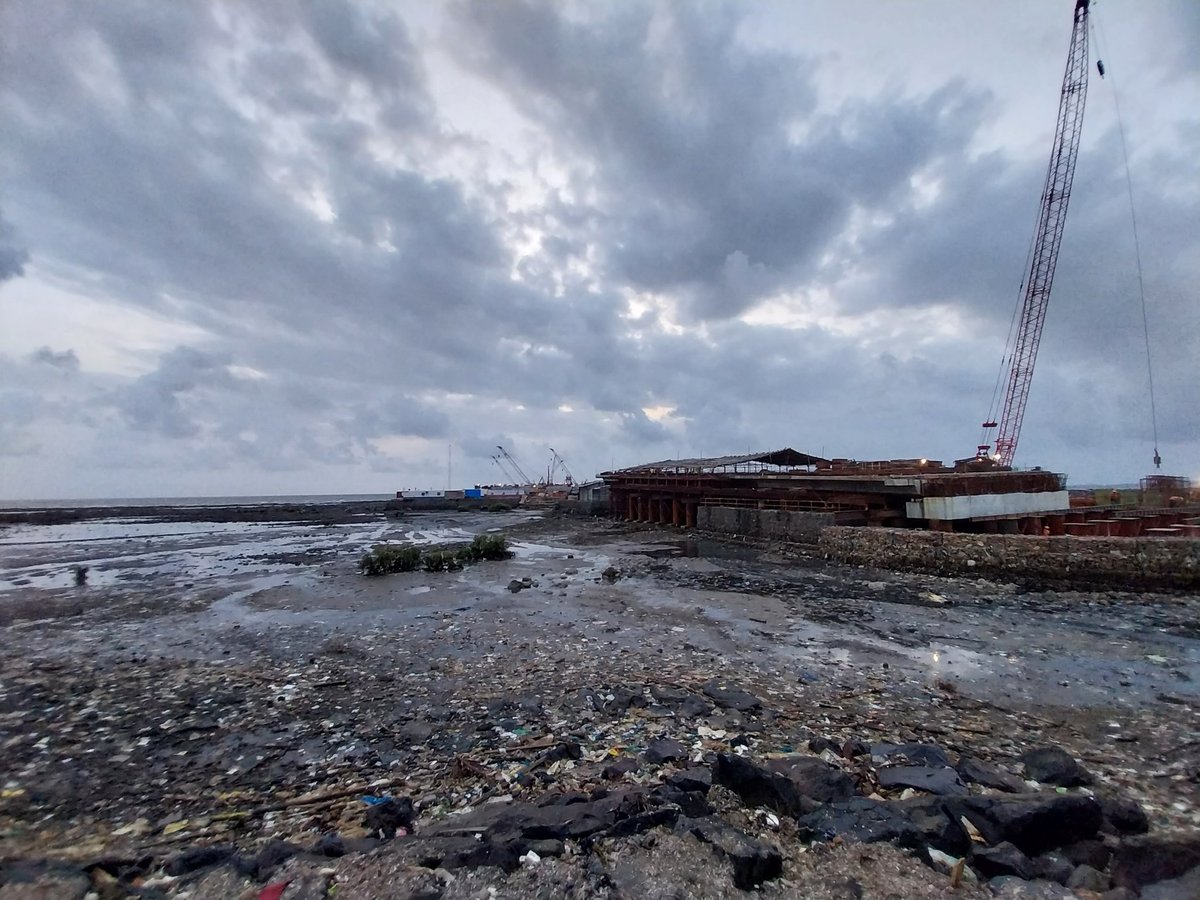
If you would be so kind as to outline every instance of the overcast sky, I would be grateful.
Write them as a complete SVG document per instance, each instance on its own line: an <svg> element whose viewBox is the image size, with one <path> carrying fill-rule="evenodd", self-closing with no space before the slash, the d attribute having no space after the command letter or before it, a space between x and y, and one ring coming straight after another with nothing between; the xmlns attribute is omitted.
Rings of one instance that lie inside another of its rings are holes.
<svg viewBox="0 0 1200 900"><path fill-rule="evenodd" d="M504 443L533 475L557 448L578 478L646 460L783 447L861 459L971 455L992 396L1045 175L1074 0L719 3L361 2L73 2L6 0L0 4L0 498L362 492L445 486L451 446L456 486L501 478L488 457ZM1068 472L1073 482L1132 481L1153 470L1149 397L1133 239L1112 86L1124 116L1142 251L1164 472L1200 476L1200 7L1194 0L1098 0L1093 17L1109 79L1092 76L1072 205L1016 464Z"/></svg>

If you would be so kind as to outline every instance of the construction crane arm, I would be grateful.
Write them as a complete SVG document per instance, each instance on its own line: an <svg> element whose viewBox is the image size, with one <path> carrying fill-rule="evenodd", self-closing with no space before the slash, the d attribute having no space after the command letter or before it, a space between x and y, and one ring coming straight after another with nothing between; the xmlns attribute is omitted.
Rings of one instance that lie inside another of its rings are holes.
<svg viewBox="0 0 1200 900"><path fill-rule="evenodd" d="M574 483L573 477L567 466L565 460L554 448L550 448L552 453L552 472L554 467L560 468L563 473L565 479L565 483L570 484Z"/></svg>
<svg viewBox="0 0 1200 900"><path fill-rule="evenodd" d="M503 458L513 469L518 475L520 479L519 483L525 485L529 485L533 484L532 480L527 475L512 456L507 452L503 446L497 445L500 454Z"/></svg>
<svg viewBox="0 0 1200 900"><path fill-rule="evenodd" d="M1054 140L1040 205L1040 210L1023 291L1015 338L1012 349L1002 411L998 422L990 418L983 424L984 430L999 426L993 453L988 442L980 442L978 456L990 455L1001 465L1010 467L1016 453L1062 238L1079 147L1088 80L1088 16L1090 0L1077 0L1069 51L1062 87Z"/></svg>

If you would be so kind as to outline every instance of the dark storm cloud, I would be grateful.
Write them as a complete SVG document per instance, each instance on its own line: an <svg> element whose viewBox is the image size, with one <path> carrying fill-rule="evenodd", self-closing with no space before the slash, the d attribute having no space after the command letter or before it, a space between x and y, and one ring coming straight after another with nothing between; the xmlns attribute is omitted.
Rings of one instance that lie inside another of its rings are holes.
<svg viewBox="0 0 1200 900"><path fill-rule="evenodd" d="M317 467L441 473L443 450L394 450L448 441L481 466L502 442L534 469L551 442L580 470L676 453L718 453L781 444L867 456L920 455L926 442L970 451L993 375L978 359L1000 351L1045 163L977 145L997 113L989 93L959 80L915 92L903 84L831 104L818 96L818 59L745 43L739 4L462 4L445 17L439 49L518 111L517 148L473 126L470 103L453 125L443 118L446 87L426 70L433 56L390 3L217 4L107 3L61 9L25 0L0 11L0 163L6 220L0 216L0 280L38 269L71 286L195 328L194 346L167 351L139 378L96 375L87 346L78 372L56 351L21 347L22 371L6 403L32 435L52 378L78 383L54 396L53 423L87 422L96 464L301 473ZM1111 237L1123 213L1113 197L1123 175L1108 138L1084 149L1071 217L1031 417L1049 444L1068 446L1079 416L1039 419L1038 396L1081 408L1101 401L1136 405L1140 362L1121 345L1129 269L1118 266ZM1148 282L1170 361L1200 355L1188 285L1198 273L1192 190L1199 174L1187 153L1167 145L1154 160L1155 182L1138 185L1157 273ZM736 317L775 296L826 296L804 328L752 325ZM1160 373L1162 408L1185 420L1195 370L1167 362ZM943 309L954 326L941 332L928 310ZM1086 369L1096 346L1122 349ZM1109 421L1086 438L1127 426Z"/></svg>
<svg viewBox="0 0 1200 900"><path fill-rule="evenodd" d="M598 211L586 218L565 199L549 222L570 229L582 219L608 265L610 275L641 289L678 294L700 318L735 316L774 288L819 277L821 255L844 231L855 209L883 207L908 191L910 176L933 160L960 150L979 120L979 97L960 85L951 85L919 101L892 95L855 103L830 116L816 113L811 60L788 54L748 50L738 42L735 7L675 5L660 9L633 5L595 20L574 21L555 3L469 4L461 12L473 25L480 70L504 84L521 111L565 142L564 152L596 172L590 185L602 192Z"/></svg>

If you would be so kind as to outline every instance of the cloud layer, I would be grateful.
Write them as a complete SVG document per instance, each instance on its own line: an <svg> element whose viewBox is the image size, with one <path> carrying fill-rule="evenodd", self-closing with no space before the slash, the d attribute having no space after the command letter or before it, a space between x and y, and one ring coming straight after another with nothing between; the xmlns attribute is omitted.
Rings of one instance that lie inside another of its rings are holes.
<svg viewBox="0 0 1200 900"><path fill-rule="evenodd" d="M827 85L831 47L852 39L812 15L805 40L761 42L771 11L730 4L463 3L438 11L384 3L232 4L98 3L67 12L20 0L0 11L0 283L0 314L10 326L0 349L0 495L384 491L445 483L447 444L456 446L456 482L498 478L487 457L502 442L535 470L554 445L580 474L661 456L711 454L782 445L859 458L968 455L992 390L1044 170L1057 83L1038 84L1026 131L999 142L993 132L1030 101L973 71L946 73L913 64L912 82ZM1091 117L1019 462L1069 471L1076 480L1134 479L1149 466L1146 374L1122 156L1111 118ZM1194 139L1200 132L1200 80L1193 59L1156 34L1155 70L1132 87L1171 83L1171 93L1131 136L1154 343L1161 450L1184 474L1199 475L1200 315L1193 293L1200 267ZM1044 16L1048 43L1065 50L1069 16ZM77 327L102 316L113 328Z"/></svg>

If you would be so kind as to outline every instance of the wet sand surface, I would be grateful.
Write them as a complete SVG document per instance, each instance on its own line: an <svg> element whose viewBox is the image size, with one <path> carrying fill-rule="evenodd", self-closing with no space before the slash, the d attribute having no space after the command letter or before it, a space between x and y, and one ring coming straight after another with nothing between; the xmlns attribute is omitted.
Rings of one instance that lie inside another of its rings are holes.
<svg viewBox="0 0 1200 900"><path fill-rule="evenodd" d="M1028 746L1053 743L1074 755L1103 785L1143 804L1154 828L1196 828L1200 757L1200 598L1193 595L1051 590L832 565L791 548L754 547L608 521L511 513L429 513L388 520L372 514L347 522L194 522L131 518L10 527L0 531L0 613L5 649L0 667L0 850L10 858L151 854L157 860L180 847L225 842L246 849L277 836L303 846L328 833L366 840L359 794L413 797L422 826L489 799L590 784L597 768L663 737L681 740L697 762L740 747L762 757L805 749L813 739L929 742L1011 767ZM451 572L362 577L355 568L360 553L379 540L450 546L495 530L507 534L515 557ZM700 714L619 701L622 690L646 697L656 685L696 692L716 677L761 699L763 714L720 705ZM581 756L543 766L528 784L529 743L552 738L577 742ZM544 872L575 878L588 896L601 888L546 864ZM790 855L794 887L807 864ZM190 883L161 875L167 893ZM79 566L87 567L87 584L74 584Z"/></svg>

